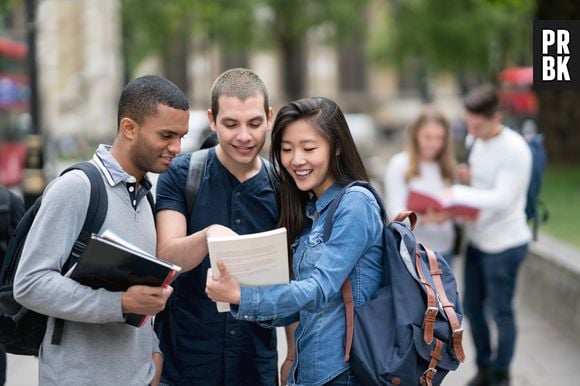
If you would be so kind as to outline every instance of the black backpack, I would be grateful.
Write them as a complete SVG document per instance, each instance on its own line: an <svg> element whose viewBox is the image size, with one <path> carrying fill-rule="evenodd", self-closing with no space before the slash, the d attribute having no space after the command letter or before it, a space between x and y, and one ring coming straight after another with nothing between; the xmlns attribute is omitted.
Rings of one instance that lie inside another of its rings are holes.
<svg viewBox="0 0 580 386"><path fill-rule="evenodd" d="M13 282L28 232L40 207L42 199L42 195L26 212L18 224L8 244L7 250L0 274L0 341L8 353L23 355L37 355L46 330L47 316L35 312L27 309L15 301L13 294ZM108 205L106 188L100 172L94 164L87 162L81 162L70 167L60 174L77 169L82 170L88 177L91 183L90 201L83 227L61 272L66 272L77 261L92 233L98 233L105 219ZM60 344L62 333L63 320L57 320L52 338L52 344Z"/></svg>
<svg viewBox="0 0 580 386"><path fill-rule="evenodd" d="M525 212L527 220L532 222L532 226L533 240L537 241L539 224L540 225L548 221L549 213L545 204L539 197L544 173L548 161L547 154L543 144L543 135L537 133L524 136L530 149L532 156L532 167L530 180L527 191Z"/></svg>
<svg viewBox="0 0 580 386"><path fill-rule="evenodd" d="M417 243L412 230L418 217L412 212L401 212L392 222L385 224L383 232L383 284L362 307L354 308L352 292L348 277L342 288L346 314L345 357L358 381L364 386L397 385L413 386L417 385L428 386L439 385L448 372L456 369L465 357L462 345L463 331L461 327L462 316L455 278L452 271L440 254L432 251ZM381 216L385 219L386 213L379 194L367 183L358 181L345 186L330 205L323 232L324 243L328 240L332 231L332 217L346 189L355 184L369 189L374 195L381 208ZM408 218L412 224L410 228L401 221Z"/></svg>
<svg viewBox="0 0 580 386"><path fill-rule="evenodd" d="M24 203L19 199L4 186L0 185L0 267L3 262L7 247L8 242L14 230L15 225L20 219L24 213Z"/></svg>

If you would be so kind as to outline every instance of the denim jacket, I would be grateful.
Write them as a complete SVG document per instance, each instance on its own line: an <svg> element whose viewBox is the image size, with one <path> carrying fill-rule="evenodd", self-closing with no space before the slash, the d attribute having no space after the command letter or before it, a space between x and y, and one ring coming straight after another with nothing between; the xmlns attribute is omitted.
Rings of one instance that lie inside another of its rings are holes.
<svg viewBox="0 0 580 386"><path fill-rule="evenodd" d="M334 215L332 232L328 242L322 243L323 229L328 206L342 188L335 183L317 200L313 199L307 204L305 226L301 235L293 244L293 267L295 279L287 284L242 289L240 306L232 309L234 316L239 319L255 321L272 321L276 326L300 321L296 334L296 356L288 380L290 385L322 385L348 369L350 365L344 361L345 311L341 291L341 287L348 275L350 279L356 308L362 306L380 286L382 275L382 223L377 202L372 193L363 187L353 186L345 193Z"/></svg>

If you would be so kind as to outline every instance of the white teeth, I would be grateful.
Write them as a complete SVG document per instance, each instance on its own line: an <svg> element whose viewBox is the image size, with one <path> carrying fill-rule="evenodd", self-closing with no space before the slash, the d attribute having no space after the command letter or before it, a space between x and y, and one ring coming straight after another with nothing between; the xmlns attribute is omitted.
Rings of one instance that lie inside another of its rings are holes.
<svg viewBox="0 0 580 386"><path fill-rule="evenodd" d="M295 173L299 176L305 176L311 173L311 170L304 171L300 170L302 171L295 171Z"/></svg>

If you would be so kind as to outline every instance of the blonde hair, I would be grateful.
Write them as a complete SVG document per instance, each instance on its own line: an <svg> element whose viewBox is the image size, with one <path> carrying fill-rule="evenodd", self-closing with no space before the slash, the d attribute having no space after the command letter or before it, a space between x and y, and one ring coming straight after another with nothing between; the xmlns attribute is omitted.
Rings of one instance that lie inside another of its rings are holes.
<svg viewBox="0 0 580 386"><path fill-rule="evenodd" d="M452 138L449 122L441 112L432 106L426 106L411 124L408 128L407 137L407 144L406 148L409 159L409 164L408 169L405 174L405 179L407 182L416 177L420 176L420 151L417 137L420 130L427 123L431 122L441 125L444 129L445 133L445 137L443 146L436 158L441 170L442 177L447 184L452 184L455 162Z"/></svg>

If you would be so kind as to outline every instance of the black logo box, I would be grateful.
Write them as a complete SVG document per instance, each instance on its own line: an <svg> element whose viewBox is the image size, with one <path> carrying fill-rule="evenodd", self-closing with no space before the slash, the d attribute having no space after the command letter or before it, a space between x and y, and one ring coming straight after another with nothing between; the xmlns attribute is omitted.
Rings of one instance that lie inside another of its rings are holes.
<svg viewBox="0 0 580 386"><path fill-rule="evenodd" d="M580 90L580 20L535 20L533 31L533 77L534 89L568 90L571 89ZM569 81L556 79L549 81L542 80L543 60L542 43L542 31L547 29L553 30L556 34L556 41L557 39L557 30L566 30L569 34L569 41L567 46L570 54L558 54L556 50L558 45L557 41L553 45L548 48L548 56L554 57L557 63L559 56L569 56L567 64L567 69L570 77Z"/></svg>

